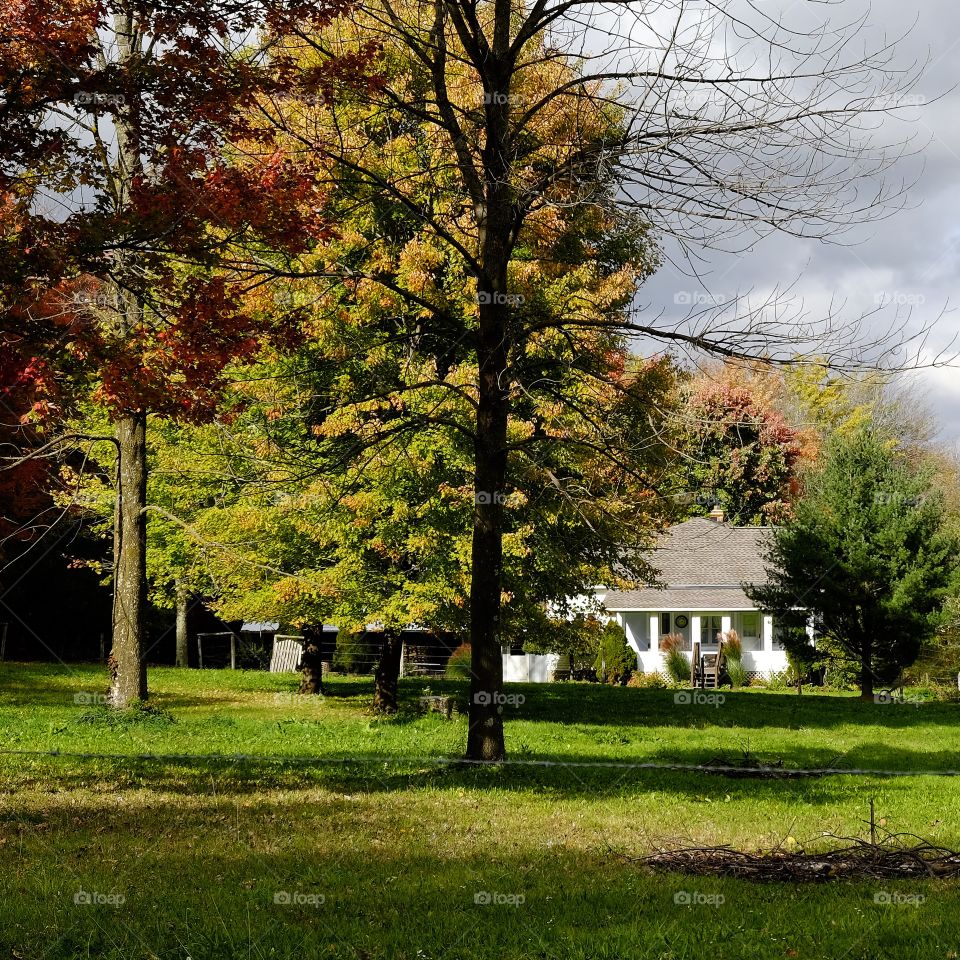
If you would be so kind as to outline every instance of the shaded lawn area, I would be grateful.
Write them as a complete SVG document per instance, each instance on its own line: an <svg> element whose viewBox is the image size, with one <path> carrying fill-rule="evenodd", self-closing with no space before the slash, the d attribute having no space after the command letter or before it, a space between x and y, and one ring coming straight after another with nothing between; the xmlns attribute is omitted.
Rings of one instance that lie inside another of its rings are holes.
<svg viewBox="0 0 960 960"><path fill-rule="evenodd" d="M849 697L746 692L728 695L720 707L674 705L672 693L581 685L510 685L527 699L508 713L508 748L513 758L561 761L552 767L460 768L425 761L460 755L466 720L417 715L412 705L424 688L463 695L460 683L404 681L401 716L384 722L369 715L369 680L334 679L324 700L294 698L295 678L253 672L152 670L153 702L170 715L123 723L85 700L105 689L102 668L0 665L0 740L4 749L118 753L257 754L260 762L0 757L0 956L29 958L252 957L439 958L877 958L946 958L960 954L960 884L952 881L843 882L804 886L652 875L630 860L666 842L728 843L749 848L828 843L823 832L863 835L870 797L888 827L960 848L960 781L948 778L827 777L797 780L743 780L699 773L563 766L563 762L700 762L748 755L790 767L823 765L935 771L960 766L960 708L950 704L874 705Z"/></svg>

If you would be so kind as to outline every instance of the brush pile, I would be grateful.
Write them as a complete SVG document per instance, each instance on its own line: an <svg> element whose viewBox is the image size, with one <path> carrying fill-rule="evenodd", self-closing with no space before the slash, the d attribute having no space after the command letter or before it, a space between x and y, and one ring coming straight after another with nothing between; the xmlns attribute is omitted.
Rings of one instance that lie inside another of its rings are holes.
<svg viewBox="0 0 960 960"><path fill-rule="evenodd" d="M663 849L634 861L657 871L702 876L731 877L763 882L805 882L847 878L859 879L946 878L960 876L960 852L931 843L914 834L888 832L877 825L871 800L868 838L849 837L826 834L819 840L840 844L830 849L808 852L791 837L773 849L766 851L746 852L727 846L687 846Z"/></svg>

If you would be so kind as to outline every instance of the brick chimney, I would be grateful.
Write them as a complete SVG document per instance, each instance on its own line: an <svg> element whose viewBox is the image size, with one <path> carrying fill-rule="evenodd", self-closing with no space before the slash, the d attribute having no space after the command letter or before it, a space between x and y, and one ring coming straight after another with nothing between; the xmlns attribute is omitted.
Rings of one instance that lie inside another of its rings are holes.
<svg viewBox="0 0 960 960"><path fill-rule="evenodd" d="M709 517L716 522L721 523L724 521L725 515L723 508L717 503L710 512Z"/></svg>

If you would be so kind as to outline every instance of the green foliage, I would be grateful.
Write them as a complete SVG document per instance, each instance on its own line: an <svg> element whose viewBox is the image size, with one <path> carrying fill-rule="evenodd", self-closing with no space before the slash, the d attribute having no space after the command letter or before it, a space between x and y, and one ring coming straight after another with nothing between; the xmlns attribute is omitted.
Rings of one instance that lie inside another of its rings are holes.
<svg viewBox="0 0 960 960"><path fill-rule="evenodd" d="M749 681L746 670L740 657L729 656L726 661L726 668L732 687L736 689L747 686Z"/></svg>
<svg viewBox="0 0 960 960"><path fill-rule="evenodd" d="M472 652L470 644L464 643L453 651L448 661L445 672L448 679L469 679L471 675L471 668Z"/></svg>
<svg viewBox="0 0 960 960"><path fill-rule="evenodd" d="M627 642L624 628L614 621L608 621L599 633L599 645L595 662L595 671L602 682L619 683L624 682L637 668L637 656Z"/></svg>
<svg viewBox="0 0 960 960"><path fill-rule="evenodd" d="M669 685L666 679L658 672L649 672L637 671L631 677L627 684L628 687L644 689L666 689Z"/></svg>
<svg viewBox="0 0 960 960"><path fill-rule="evenodd" d="M786 649L795 657L811 658L810 643L801 628L805 614L796 609L801 605L813 612L819 633L828 639L820 649L835 661L839 653L858 664L860 689L868 694L874 685L894 682L902 669L915 661L923 643L934 636L944 601L956 573L957 541L946 531L943 500L931 485L929 470L910 461L892 439L868 428L835 434L830 442L823 467L808 478L804 495L791 518L775 532L768 560L770 584L748 588L748 594L761 608L773 612L788 629L783 638Z"/></svg>
<svg viewBox="0 0 960 960"><path fill-rule="evenodd" d="M777 692L788 690L791 685L788 671L775 671L766 676L758 678L754 682L755 686Z"/></svg>
<svg viewBox="0 0 960 960"><path fill-rule="evenodd" d="M827 636L818 637L816 648L811 648L805 633L801 639L798 632L795 642L788 645L787 654L791 667L795 671L808 670L821 665L825 668L824 675L824 684L832 689L839 690L855 689L858 685L861 667L858 661L851 657L844 647L831 637Z"/></svg>
<svg viewBox="0 0 960 960"><path fill-rule="evenodd" d="M682 649L683 637L678 634L669 634L661 639L660 649L664 652L664 666L672 683L684 686L689 686L691 681L691 662Z"/></svg>
<svg viewBox="0 0 960 960"><path fill-rule="evenodd" d="M368 674L375 668L377 660L377 653L367 638L363 633L344 630L340 630L337 635L336 644L332 661L332 666L335 670L351 674Z"/></svg>
<svg viewBox="0 0 960 960"><path fill-rule="evenodd" d="M133 728L163 728L176 722L175 717L170 713L154 705L142 702L136 702L132 705L122 709L113 709L103 705L84 712L76 718L75 722L82 725L99 726L113 730L125 730Z"/></svg>

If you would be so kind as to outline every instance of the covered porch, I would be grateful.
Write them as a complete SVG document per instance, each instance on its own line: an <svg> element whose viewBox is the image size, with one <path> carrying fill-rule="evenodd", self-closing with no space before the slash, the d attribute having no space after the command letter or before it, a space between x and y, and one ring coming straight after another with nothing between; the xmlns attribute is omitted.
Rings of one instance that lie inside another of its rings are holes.
<svg viewBox="0 0 960 960"><path fill-rule="evenodd" d="M735 629L741 640L744 667L749 673L765 676L787 669L788 664L785 652L776 637L773 616L754 609L716 610L643 609L615 611L616 620L624 629L628 643L637 653L639 668L644 672L664 672L664 655L661 649L661 638L671 633L682 637L681 648L690 660L694 640L699 640L702 653L716 652L719 636Z"/></svg>

